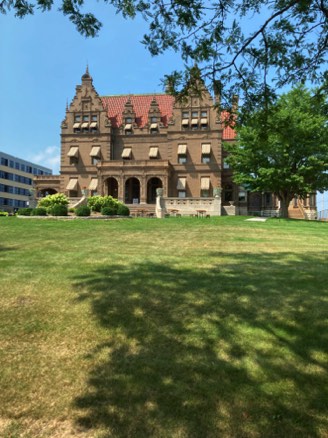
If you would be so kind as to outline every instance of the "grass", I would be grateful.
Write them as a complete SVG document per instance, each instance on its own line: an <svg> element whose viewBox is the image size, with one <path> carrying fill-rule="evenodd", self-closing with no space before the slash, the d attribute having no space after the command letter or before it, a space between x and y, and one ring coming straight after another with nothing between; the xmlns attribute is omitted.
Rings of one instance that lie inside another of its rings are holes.
<svg viewBox="0 0 328 438"><path fill-rule="evenodd" d="M328 335L328 271L327 267L328 223L271 219L266 222L247 222L242 216L205 219L183 218L98 221L67 221L7 218L0 219L0 258L1 280L0 311L0 436L6 438L59 437L99 438L148 437L162 438L277 437L328 437Z"/></svg>

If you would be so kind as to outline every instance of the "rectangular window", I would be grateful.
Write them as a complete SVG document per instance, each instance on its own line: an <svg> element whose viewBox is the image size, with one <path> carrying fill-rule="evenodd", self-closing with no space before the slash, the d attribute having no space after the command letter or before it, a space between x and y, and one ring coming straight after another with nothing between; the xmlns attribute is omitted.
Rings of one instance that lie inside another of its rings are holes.
<svg viewBox="0 0 328 438"><path fill-rule="evenodd" d="M12 160L9 161L9 166L12 168L14 168L14 161Z"/></svg>
<svg viewBox="0 0 328 438"><path fill-rule="evenodd" d="M89 120L89 115L83 115L83 120L84 122L88 122Z"/></svg>
<svg viewBox="0 0 328 438"><path fill-rule="evenodd" d="M6 159L2 157L1 160L1 165L6 166L8 166L8 159Z"/></svg>
<svg viewBox="0 0 328 438"><path fill-rule="evenodd" d="M197 112L199 111L192 111L192 118L197 118L199 113Z"/></svg>
<svg viewBox="0 0 328 438"><path fill-rule="evenodd" d="M132 118L130 117L126 117L125 119L125 123L128 124L132 124Z"/></svg>
<svg viewBox="0 0 328 438"><path fill-rule="evenodd" d="M75 115L74 120L76 122L80 122L81 120L81 115Z"/></svg>
<svg viewBox="0 0 328 438"><path fill-rule="evenodd" d="M206 110L202 110L201 113L201 117L207 118L207 111Z"/></svg>
<svg viewBox="0 0 328 438"><path fill-rule="evenodd" d="M20 168L21 166L21 171L24 171L25 173L26 168L24 164L21 164Z"/></svg>
<svg viewBox="0 0 328 438"><path fill-rule="evenodd" d="M92 115L92 116L91 120L95 122L98 120L98 116L96 115Z"/></svg>
<svg viewBox="0 0 328 438"><path fill-rule="evenodd" d="M203 164L207 164L210 163L211 159L210 155L205 154L207 155L202 155L202 162Z"/></svg>
<svg viewBox="0 0 328 438"><path fill-rule="evenodd" d="M229 164L226 160L226 158L224 158L223 165L223 169L228 170L226 169L230 169L230 165Z"/></svg>
<svg viewBox="0 0 328 438"><path fill-rule="evenodd" d="M19 170L20 169L20 165L19 162L15 162L15 169Z"/></svg>
<svg viewBox="0 0 328 438"><path fill-rule="evenodd" d="M96 165L100 162L100 158L98 157L96 157L92 156L91 159L91 163L92 165Z"/></svg>
<svg viewBox="0 0 328 438"><path fill-rule="evenodd" d="M181 164L185 164L187 161L187 156L185 155L178 155L178 163Z"/></svg>
<svg viewBox="0 0 328 438"><path fill-rule="evenodd" d="M186 191L184 190L179 190L178 193L178 197L181 198L186 198Z"/></svg>

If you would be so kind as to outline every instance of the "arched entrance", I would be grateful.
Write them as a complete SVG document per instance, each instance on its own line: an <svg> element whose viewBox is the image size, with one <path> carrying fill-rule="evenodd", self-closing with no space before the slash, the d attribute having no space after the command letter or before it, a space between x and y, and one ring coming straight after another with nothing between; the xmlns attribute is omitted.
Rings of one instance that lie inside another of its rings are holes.
<svg viewBox="0 0 328 438"><path fill-rule="evenodd" d="M52 195L58 193L55 189L49 188L46 188L39 190L38 196L40 197L44 197L50 195Z"/></svg>
<svg viewBox="0 0 328 438"><path fill-rule="evenodd" d="M147 203L152 204L156 203L156 189L158 188L162 188L163 186L162 182L159 178L155 177L151 178L150 178L147 184Z"/></svg>
<svg viewBox="0 0 328 438"><path fill-rule="evenodd" d="M107 193L108 195L114 197L112 198L118 199L118 182L115 178L111 177L106 180L107 186Z"/></svg>
<svg viewBox="0 0 328 438"><path fill-rule="evenodd" d="M125 185L125 203L128 204L135 204L140 203L140 183L138 179L134 177L127 179Z"/></svg>

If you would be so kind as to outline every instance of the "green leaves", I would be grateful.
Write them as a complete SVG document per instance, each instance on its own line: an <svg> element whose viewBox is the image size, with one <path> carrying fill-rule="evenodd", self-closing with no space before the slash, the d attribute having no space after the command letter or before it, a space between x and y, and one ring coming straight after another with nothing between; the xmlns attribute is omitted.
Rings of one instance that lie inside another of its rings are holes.
<svg viewBox="0 0 328 438"><path fill-rule="evenodd" d="M239 184L247 183L252 191L270 191L280 196L282 192L289 200L296 194L303 196L312 192L321 191L328 189L328 132L326 109L327 98L322 94L316 93L312 94L302 86L298 86L288 93L283 95L274 103L265 108L249 114L243 125L237 127L238 137L237 144L224 145L230 154L228 161L234 171L235 181Z"/></svg>

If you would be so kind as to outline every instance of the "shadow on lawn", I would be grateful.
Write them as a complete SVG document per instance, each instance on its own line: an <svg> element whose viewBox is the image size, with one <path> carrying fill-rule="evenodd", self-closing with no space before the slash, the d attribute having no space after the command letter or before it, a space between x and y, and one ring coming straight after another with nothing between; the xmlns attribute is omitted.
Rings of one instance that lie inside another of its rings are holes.
<svg viewBox="0 0 328 438"><path fill-rule="evenodd" d="M216 264L216 254L212 254L214 268L210 270L188 269L149 262L126 267L117 265L106 266L76 280L80 300L88 300L99 323L111 332L108 342L99 345L89 356L98 360L88 379L89 391L75 399L75 406L86 413L77 420L80 426L91 428L106 428L110 437L283 437L323 437L327 427L327 365L322 358L327 348L327 328L324 323L327 313L327 292L328 272L322 258L307 254L297 259L291 254L269 255L240 254L231 256L220 253L220 264Z"/></svg>

